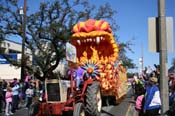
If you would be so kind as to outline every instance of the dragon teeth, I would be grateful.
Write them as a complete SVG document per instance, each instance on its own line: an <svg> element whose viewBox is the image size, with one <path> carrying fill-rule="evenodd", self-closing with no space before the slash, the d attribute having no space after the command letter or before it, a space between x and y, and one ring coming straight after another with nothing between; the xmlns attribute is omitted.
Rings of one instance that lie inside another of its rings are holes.
<svg viewBox="0 0 175 116"><path fill-rule="evenodd" d="M81 45L81 43L92 42L96 42L97 45L98 43L99 45L100 41L105 40L105 38L101 36L100 37L92 38L88 38L81 41L79 40L77 40L78 45Z"/></svg>
<svg viewBox="0 0 175 116"><path fill-rule="evenodd" d="M80 40L77 40L77 42L80 46L81 44Z"/></svg>
<svg viewBox="0 0 175 116"><path fill-rule="evenodd" d="M100 42L100 37L96 37L96 43L99 44Z"/></svg>

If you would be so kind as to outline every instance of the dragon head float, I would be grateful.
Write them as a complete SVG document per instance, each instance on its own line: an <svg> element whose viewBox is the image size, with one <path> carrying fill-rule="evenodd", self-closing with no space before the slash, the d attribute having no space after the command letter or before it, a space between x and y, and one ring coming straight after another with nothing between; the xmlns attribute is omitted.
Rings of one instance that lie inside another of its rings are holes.
<svg viewBox="0 0 175 116"><path fill-rule="evenodd" d="M115 41L114 37L112 33L112 30L109 23L103 20L97 20L89 19L88 21L82 22L77 23L73 28L73 34L71 38L71 44L72 44L76 47L77 55L77 63L82 65L83 63L82 68L87 72L84 74L90 77L94 77L100 81L101 83L101 90L103 94L109 95L113 95L118 96L115 98L119 98L120 93L118 92L125 87L121 87L121 85L125 85L121 82L126 82L126 73L124 70L124 77L122 72L120 75L120 69L122 68L118 67L116 68L114 64L119 58L119 47L117 43ZM125 79L125 81L122 80Z"/></svg>
<svg viewBox="0 0 175 116"><path fill-rule="evenodd" d="M72 37L71 42L75 47L76 45L77 53L77 61L78 63L87 61L88 60L95 62L105 63L110 61L114 62L114 61L118 60L119 55L118 57L119 51L118 44L116 43L110 27L109 23L103 20L97 20L89 19L88 21L82 22L77 23L73 28L73 33Z"/></svg>

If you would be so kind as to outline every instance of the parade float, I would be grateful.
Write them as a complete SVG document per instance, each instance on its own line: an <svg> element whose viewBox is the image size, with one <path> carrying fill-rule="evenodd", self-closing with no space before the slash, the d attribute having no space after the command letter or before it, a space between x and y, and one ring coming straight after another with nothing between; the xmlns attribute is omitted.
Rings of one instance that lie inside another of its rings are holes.
<svg viewBox="0 0 175 116"><path fill-rule="evenodd" d="M66 43L66 58L69 63L70 74L66 78L62 79L49 79L49 78L45 80L45 100L35 102L30 106L29 111L29 116L45 116L62 115L69 116L67 115L74 116L101 116L103 97L111 98L109 97L115 98L111 102L120 103L122 98L126 95L127 87L127 81L126 70L123 66L121 61L119 61L119 45L115 42L113 34L109 24L105 21L101 20L94 20L90 19L85 22L80 22L76 24L73 28L73 34L70 43ZM79 64L84 71L83 78L82 76L83 81L80 84L80 90L76 90L76 85L75 76L77 72L75 70L71 70L72 65Z"/></svg>
<svg viewBox="0 0 175 116"><path fill-rule="evenodd" d="M119 46L115 41L115 39L113 35L112 30L109 23L103 20L97 20L89 19L88 21L82 22L77 23L73 28L73 34L71 40L71 44L72 44L76 47L77 53L77 63L78 63L83 66L85 70L90 70L90 69L95 72L92 75L92 77L96 78L100 83L101 90L102 96L115 96L116 102L116 103L120 102L121 98L122 98L126 95L127 87L127 74L126 69L123 67L121 59L119 62ZM90 75L85 75L88 76Z"/></svg>

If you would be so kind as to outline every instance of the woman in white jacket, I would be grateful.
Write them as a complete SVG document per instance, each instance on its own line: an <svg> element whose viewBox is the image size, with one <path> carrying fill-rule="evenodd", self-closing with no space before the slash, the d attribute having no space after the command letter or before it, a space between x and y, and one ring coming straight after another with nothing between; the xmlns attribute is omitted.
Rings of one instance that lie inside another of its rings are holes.
<svg viewBox="0 0 175 116"><path fill-rule="evenodd" d="M158 79L155 77L150 77L149 81L149 85L146 89L145 99L144 106L144 111L146 115L147 116L155 116L159 115L159 111L161 107L161 103L160 94L159 88L157 87L157 83Z"/></svg>

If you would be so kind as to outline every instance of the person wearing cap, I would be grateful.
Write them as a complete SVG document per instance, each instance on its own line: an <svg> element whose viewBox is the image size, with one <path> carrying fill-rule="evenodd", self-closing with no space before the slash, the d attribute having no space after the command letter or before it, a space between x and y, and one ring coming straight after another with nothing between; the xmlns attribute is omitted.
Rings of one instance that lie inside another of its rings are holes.
<svg viewBox="0 0 175 116"><path fill-rule="evenodd" d="M155 116L159 115L159 111L161 107L160 91L157 85L158 79L155 77L150 77L149 80L149 85L146 89L145 99L144 108L144 112L146 115L147 116Z"/></svg>
<svg viewBox="0 0 175 116"><path fill-rule="evenodd" d="M13 93L12 102L12 110L13 114L18 108L18 104L19 100L18 96L19 98L19 89L20 87L16 78L15 77L11 83L12 85L12 95Z"/></svg>

